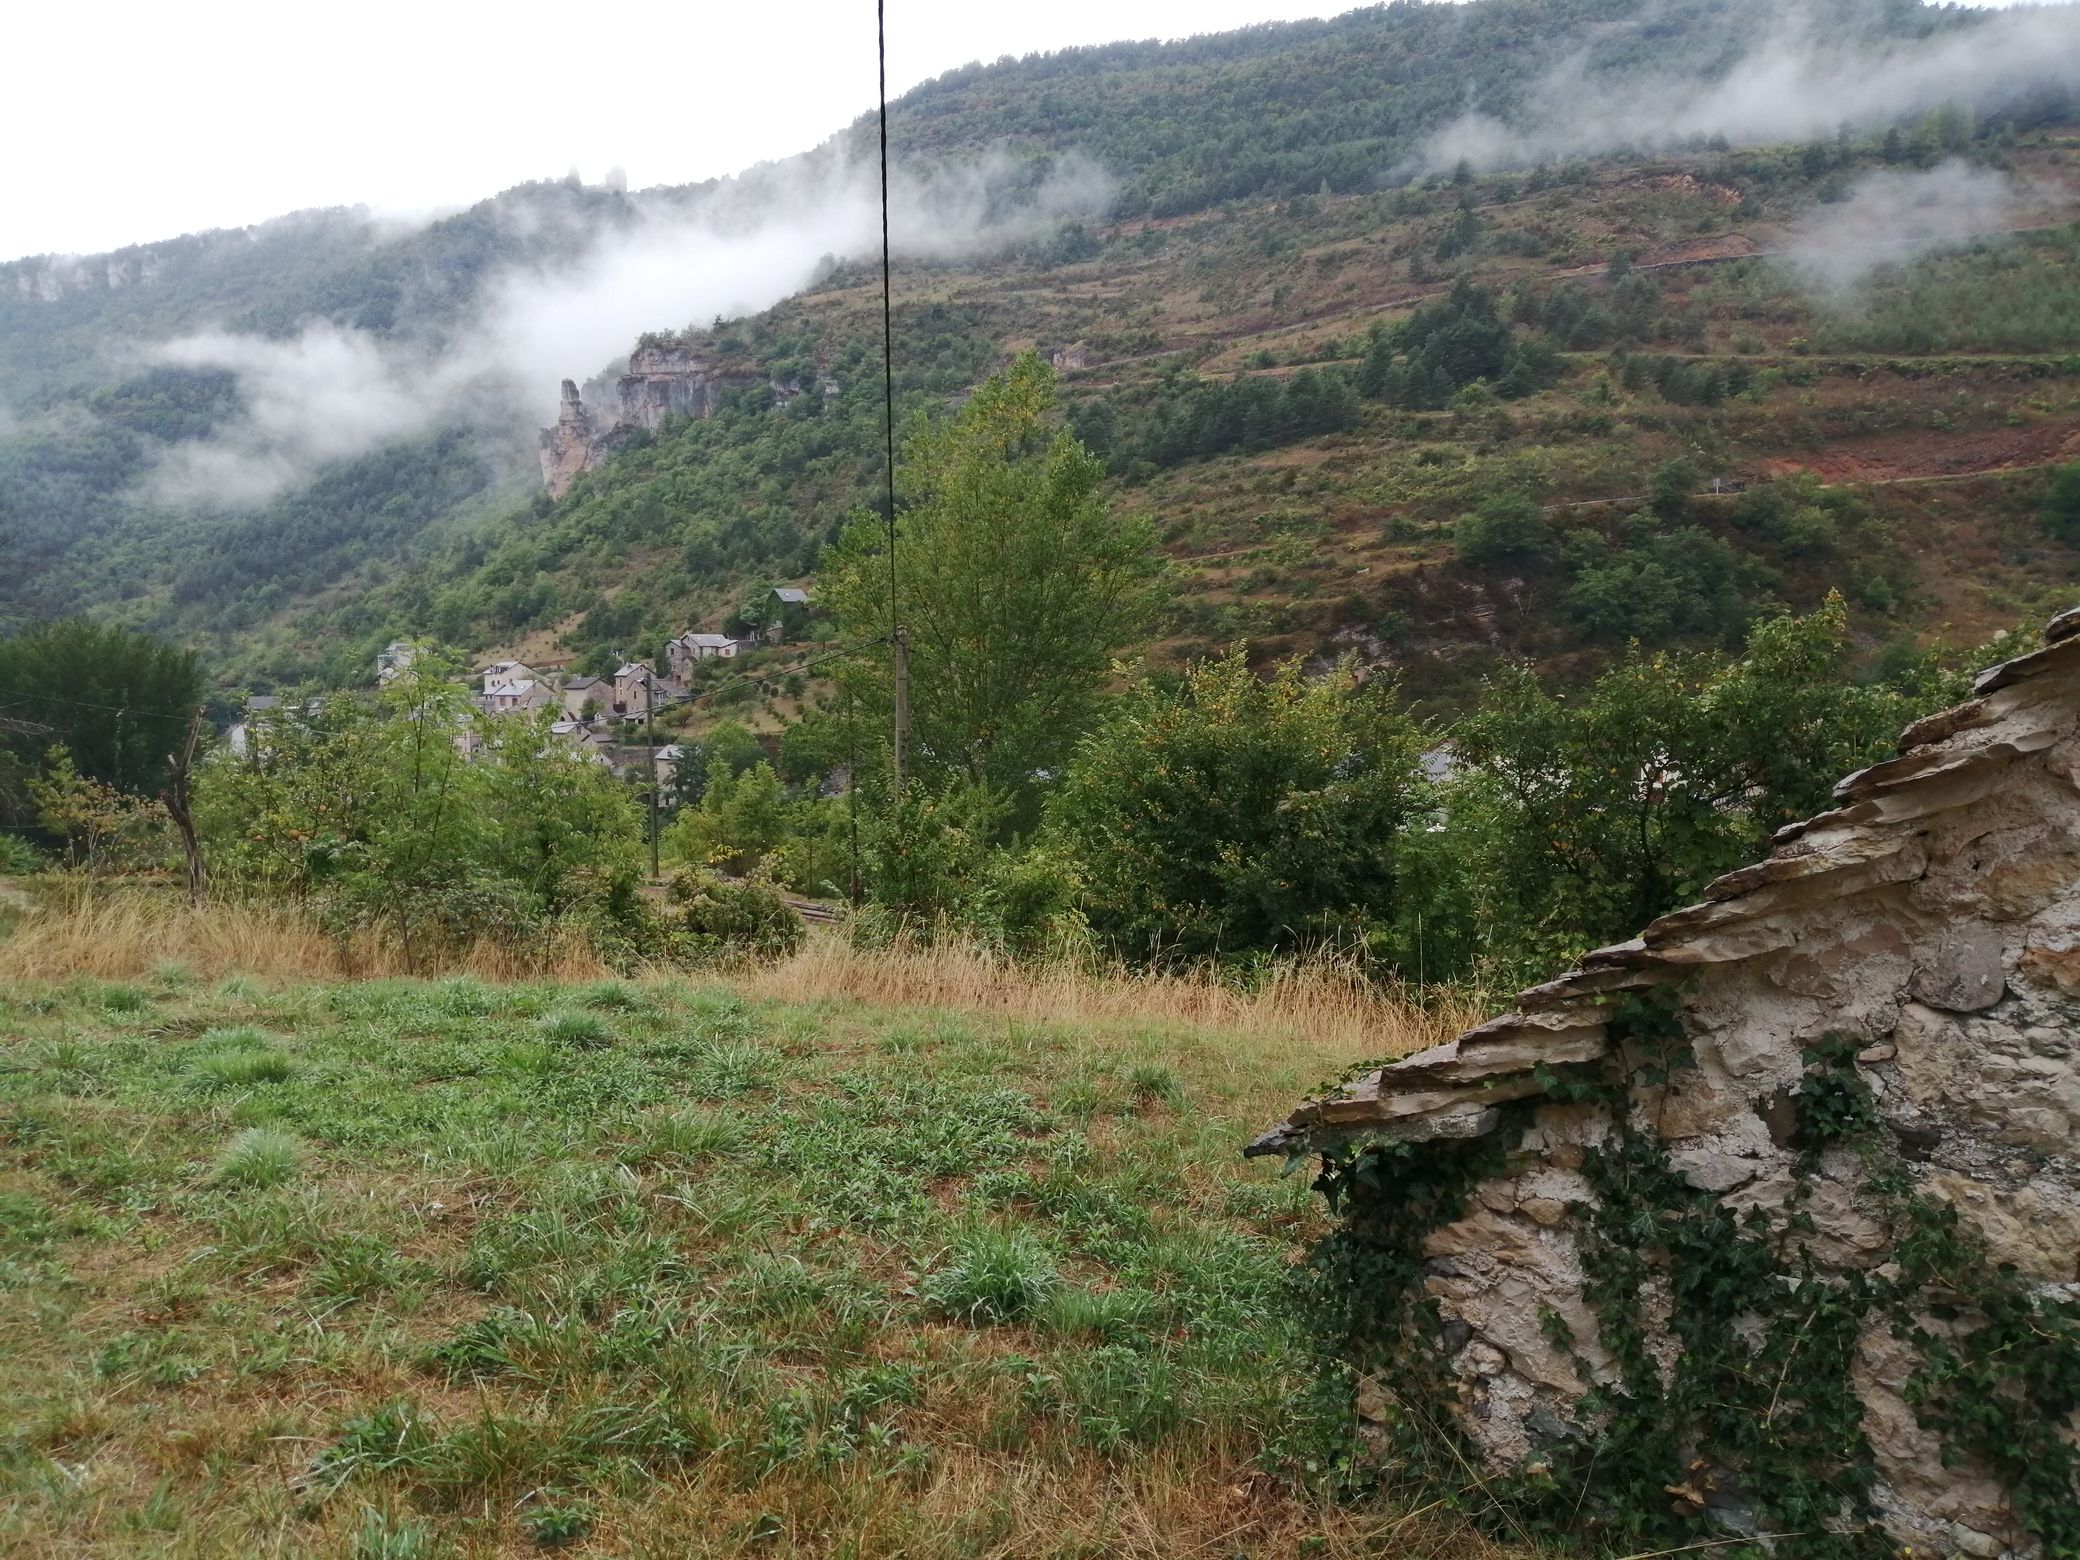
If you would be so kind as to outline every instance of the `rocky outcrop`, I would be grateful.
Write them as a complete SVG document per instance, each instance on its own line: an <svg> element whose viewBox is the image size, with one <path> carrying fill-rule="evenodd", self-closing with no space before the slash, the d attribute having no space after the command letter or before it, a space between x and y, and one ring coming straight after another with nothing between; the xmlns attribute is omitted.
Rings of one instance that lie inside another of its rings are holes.
<svg viewBox="0 0 2080 1560"><path fill-rule="evenodd" d="M630 354L628 372L618 379L616 427L638 427L655 432L673 414L703 420L713 415L725 390L757 383L755 376L719 373L713 358L696 345L683 343L645 344Z"/></svg>
<svg viewBox="0 0 2080 1560"><path fill-rule="evenodd" d="M551 495L559 498L567 492L578 474L592 464L595 453L595 435L592 421L574 381L566 379L561 382L558 422L553 426L540 431L539 454L545 484Z"/></svg>
<svg viewBox="0 0 2080 1560"><path fill-rule="evenodd" d="M69 294L99 289L116 290L154 284L163 270L164 258L154 249L135 246L108 254L87 257L49 255L33 257L0 266L0 287L10 291L15 298L24 302L55 303Z"/></svg>
<svg viewBox="0 0 2080 1560"><path fill-rule="evenodd" d="M1674 1319L1685 1271L1668 1221L1732 1216L1723 1229L1761 1243L1779 1266L1772 1304L1724 1321L1730 1335L1753 1328L1755 1361L1824 1296L1855 1298L1854 1326L1839 1354L1842 1391L1869 1450L1856 1502L1904 1545L1941 1553L2031 1553L2042 1547L2043 1493L2018 1504L2020 1468L1955 1435L1929 1355L1987 1335L1992 1306L1953 1270L1915 1287L1931 1231L1955 1228L2007 1309L2079 1371L2080 1263L2080 612L2053 621L2045 648L1982 674L1971 701L1910 727L1895 758L1841 781L1833 810L1779 832L1770 857L1712 883L1703 899L1518 997L1516 1010L1305 1104L1249 1152L1323 1154L1344 1167L1370 1155L1376 1209L1412 1193L1412 1165L1493 1147L1459 1206L1420 1236L1418 1286L1443 1323L1434 1346L1461 1426L1495 1471L1547 1466L1609 1425L1611 1394L1639 1390L1608 1327L1612 1295L1593 1281L1622 1254L1646 1275L1629 1295L1651 1369L1675 1383L1698 1322ZM1757 1499L1751 1467L1700 1440L1669 1493L1736 1528ZM1626 1250L1607 1218L1620 1144L1672 1186L1680 1206L1644 1209ZM2007 1382L1972 1409L2050 1414L2039 1448L2080 1445L2080 1418ZM1820 1394L1821 1350L1790 1336L1770 1413L1802 1392ZM1650 1044L1640 1013L1665 1014L1668 1034Z"/></svg>
<svg viewBox="0 0 2080 1560"><path fill-rule="evenodd" d="M585 409L574 381L564 380L557 425L541 430L539 440L544 481L552 497L563 497L579 472L595 466L639 432L654 433L674 416L702 420L713 416L727 392L761 384L760 375L720 368L711 354L695 342L645 338L630 355L628 370L615 381L612 415L601 421ZM772 385L775 402L783 405L800 387Z"/></svg>

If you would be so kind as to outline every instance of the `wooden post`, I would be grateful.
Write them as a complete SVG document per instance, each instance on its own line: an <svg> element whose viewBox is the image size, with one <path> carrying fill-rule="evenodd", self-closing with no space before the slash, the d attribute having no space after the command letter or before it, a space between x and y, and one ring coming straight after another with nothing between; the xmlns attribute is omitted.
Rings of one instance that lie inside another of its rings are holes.
<svg viewBox="0 0 2080 1560"><path fill-rule="evenodd" d="M199 907L203 901L205 888L204 864L192 818L189 794L189 779L204 717L204 709L198 708L191 718L183 745L178 754L169 756L169 782L160 798L181 837L185 857L187 897L191 907Z"/></svg>
<svg viewBox="0 0 2080 1560"><path fill-rule="evenodd" d="M644 682L646 693L646 740L648 748L650 877L654 883L660 876L659 796L660 781L654 723L655 706L657 694L654 672L646 676Z"/></svg>

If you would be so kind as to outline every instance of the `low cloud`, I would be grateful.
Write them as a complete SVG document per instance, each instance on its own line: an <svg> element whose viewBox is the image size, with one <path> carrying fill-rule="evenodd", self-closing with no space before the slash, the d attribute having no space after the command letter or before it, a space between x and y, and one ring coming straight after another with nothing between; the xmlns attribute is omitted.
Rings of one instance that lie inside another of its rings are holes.
<svg viewBox="0 0 2080 1560"><path fill-rule="evenodd" d="M1778 142L1830 135L1844 122L1867 126L1893 123L1948 102L1986 112L2007 107L2040 92L2065 92L2080 73L2080 6L2006 11L1920 39L1875 41L1816 36L1795 11L1787 10L1778 28L1728 70L1715 76L1630 74L1593 68L1587 52L1574 56L1535 83L1506 120L1475 108L1431 138L1409 172L1449 170L1463 160L1480 169L1519 166L1628 148L1648 149L1718 135L1739 143Z"/></svg>
<svg viewBox="0 0 2080 1560"><path fill-rule="evenodd" d="M1813 290L1836 301L1845 298L1875 268L1959 245L1973 236L2008 226L2026 201L2027 191L2007 174L1954 159L1924 172L1877 170L1856 182L1843 202L1817 207L1794 231L1784 262Z"/></svg>
<svg viewBox="0 0 2080 1560"><path fill-rule="evenodd" d="M587 377L626 351L641 332L742 316L766 308L810 284L824 258L872 254L880 239L878 171L850 167L835 153L759 170L688 207L672 191L637 198L630 221L570 238L564 261L502 271L485 284L465 325L440 342L402 341L320 323L287 340L210 331L161 345L148 354L153 362L231 370L245 410L209 438L168 450L149 484L157 498L193 505L236 506L260 503L306 480L321 466L457 420L502 427L552 417L558 380ZM891 238L898 257L942 260L998 246L1107 209L1115 186L1100 168L1078 157L1059 158L1040 183L1026 188L1010 158L990 157L955 166L899 172L891 187Z"/></svg>
<svg viewBox="0 0 2080 1560"><path fill-rule="evenodd" d="M183 502L215 502L234 506L262 501L329 461L355 455L423 427L447 387L442 374L421 364L406 372L396 353L366 334L320 324L289 340L211 332L168 343L151 354L156 361L181 367L226 369L236 376L245 411L209 440L174 446L155 473L154 486L160 497Z"/></svg>

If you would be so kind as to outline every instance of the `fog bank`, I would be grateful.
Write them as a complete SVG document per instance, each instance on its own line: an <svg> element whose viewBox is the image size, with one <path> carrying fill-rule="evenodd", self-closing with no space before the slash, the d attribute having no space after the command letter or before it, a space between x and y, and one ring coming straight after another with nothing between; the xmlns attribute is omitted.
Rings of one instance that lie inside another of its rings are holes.
<svg viewBox="0 0 2080 1560"><path fill-rule="evenodd" d="M306 480L321 466L458 420L500 425L553 419L558 380L588 377L627 351L641 332L709 323L761 311L809 285L821 263L879 252L879 170L850 166L835 153L758 171L689 203L668 192L636 200L631 223L575 236L574 257L551 266L507 268L482 285L466 323L440 341L400 340L322 322L287 340L217 331L199 333L149 349L147 360L234 373L245 410L209 438L169 448L150 480L152 496L183 504L233 506L260 503ZM890 245L898 258L944 259L1001 246L1075 218L1103 215L1113 197L1113 181L1087 159L1063 156L1036 187L1023 189L1012 160L998 155L955 166L897 170L890 188Z"/></svg>

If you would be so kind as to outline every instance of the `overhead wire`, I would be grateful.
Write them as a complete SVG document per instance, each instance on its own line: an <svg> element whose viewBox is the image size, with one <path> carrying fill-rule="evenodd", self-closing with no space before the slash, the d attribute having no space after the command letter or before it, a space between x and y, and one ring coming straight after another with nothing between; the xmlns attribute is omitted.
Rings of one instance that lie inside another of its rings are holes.
<svg viewBox="0 0 2080 1560"><path fill-rule="evenodd" d="M898 627L898 598L895 447L893 383L892 272L891 256L885 8L887 0L877 0L877 49L882 301L884 345L884 515L887 534L888 583L891 636Z"/></svg>
<svg viewBox="0 0 2080 1560"><path fill-rule="evenodd" d="M883 349L884 433L883 511L886 531L889 614L889 635L839 649L792 668L762 676L747 673L690 698L689 703L702 704L733 685L764 682L801 672L876 644L893 644L899 616L896 505L896 461L893 378L892 257L890 233L890 174L886 53L886 0L876 0ZM174 713L103 704L49 693L36 693L1 708L45 702L133 717L186 724L193 719L192 712Z"/></svg>

